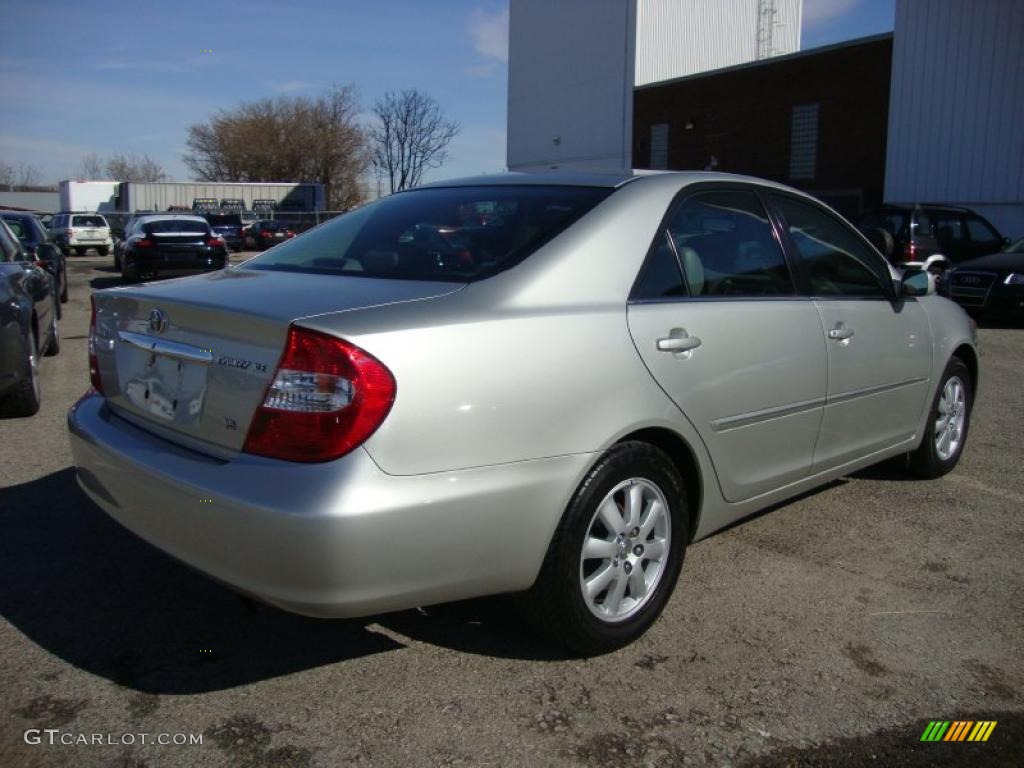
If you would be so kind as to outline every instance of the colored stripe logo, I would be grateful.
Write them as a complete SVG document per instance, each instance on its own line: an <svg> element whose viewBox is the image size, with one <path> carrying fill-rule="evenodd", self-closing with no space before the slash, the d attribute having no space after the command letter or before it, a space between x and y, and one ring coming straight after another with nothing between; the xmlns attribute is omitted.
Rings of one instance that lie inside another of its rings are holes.
<svg viewBox="0 0 1024 768"><path fill-rule="evenodd" d="M930 721L919 741L932 742L944 741L949 742L961 742L965 741L976 742L988 741L998 721Z"/></svg>

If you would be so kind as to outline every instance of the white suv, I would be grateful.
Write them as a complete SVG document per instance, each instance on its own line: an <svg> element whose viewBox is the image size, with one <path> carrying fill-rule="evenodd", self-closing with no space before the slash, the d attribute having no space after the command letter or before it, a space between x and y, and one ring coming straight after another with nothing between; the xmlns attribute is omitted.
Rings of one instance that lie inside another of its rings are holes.
<svg viewBox="0 0 1024 768"><path fill-rule="evenodd" d="M110 229L104 217L97 213L61 213L54 216L49 225L54 240L67 256L73 252L83 256L89 248L96 248L99 255L104 256L109 253L113 245Z"/></svg>

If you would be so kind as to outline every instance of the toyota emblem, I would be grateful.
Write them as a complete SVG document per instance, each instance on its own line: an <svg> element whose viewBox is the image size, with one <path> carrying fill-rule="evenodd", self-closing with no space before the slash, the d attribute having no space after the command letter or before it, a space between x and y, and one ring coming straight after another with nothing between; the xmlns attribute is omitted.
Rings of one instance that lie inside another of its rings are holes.
<svg viewBox="0 0 1024 768"><path fill-rule="evenodd" d="M151 331L158 334L163 332L167 325L167 319L163 312L159 309L153 308L149 315L149 327Z"/></svg>

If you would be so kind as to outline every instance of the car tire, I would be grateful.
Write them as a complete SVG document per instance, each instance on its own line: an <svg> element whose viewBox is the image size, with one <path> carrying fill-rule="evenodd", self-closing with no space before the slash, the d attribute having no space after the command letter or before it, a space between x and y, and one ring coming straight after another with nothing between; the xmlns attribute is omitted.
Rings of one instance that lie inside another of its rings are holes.
<svg viewBox="0 0 1024 768"><path fill-rule="evenodd" d="M69 299L66 263L63 263L61 270L61 290L59 298L60 303L67 303Z"/></svg>
<svg viewBox="0 0 1024 768"><path fill-rule="evenodd" d="M35 332L30 330L27 344L22 378L14 389L3 402L2 410L5 415L14 416L31 416L38 412L40 405L41 398L38 367L38 357Z"/></svg>
<svg viewBox="0 0 1024 768"><path fill-rule="evenodd" d="M909 468L915 475L929 479L937 478L950 472L960 460L968 434L974 396L969 369L959 357L953 357L947 365L930 409L920 446L910 454Z"/></svg>
<svg viewBox="0 0 1024 768"><path fill-rule="evenodd" d="M136 282L139 278L138 272L135 266L127 265L122 259L120 267L122 283L129 283Z"/></svg>
<svg viewBox="0 0 1024 768"><path fill-rule="evenodd" d="M49 357L58 355L60 351L60 344L59 325L55 307L51 320L50 335L50 339L44 354Z"/></svg>
<svg viewBox="0 0 1024 768"><path fill-rule="evenodd" d="M105 246L103 247L99 247L96 249L99 256L103 257L109 255L109 248Z"/></svg>
<svg viewBox="0 0 1024 768"><path fill-rule="evenodd" d="M682 478L667 456L660 450L644 442L625 442L610 449L589 472L575 493L556 530L534 586L520 597L520 604L538 629L573 653L588 656L612 651L636 640L656 621L672 593L683 561L689 533L689 516ZM657 549L659 558L647 557Z"/></svg>

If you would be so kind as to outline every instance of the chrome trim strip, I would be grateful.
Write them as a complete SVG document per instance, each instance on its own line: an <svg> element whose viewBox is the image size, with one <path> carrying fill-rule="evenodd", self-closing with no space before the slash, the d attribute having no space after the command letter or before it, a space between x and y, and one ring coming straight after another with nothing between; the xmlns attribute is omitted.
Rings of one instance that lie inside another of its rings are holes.
<svg viewBox="0 0 1024 768"><path fill-rule="evenodd" d="M813 400L805 401L793 404L769 408L764 410L717 419L711 422L711 428L716 432L725 431L751 425L759 422L812 410L823 406L826 402L826 398L818 398Z"/></svg>
<svg viewBox="0 0 1024 768"><path fill-rule="evenodd" d="M826 400L826 407L832 405L843 403L855 399L905 387L926 383L929 379L922 377L918 377L893 384L878 385L843 394L830 396Z"/></svg>
<svg viewBox="0 0 1024 768"><path fill-rule="evenodd" d="M894 384L877 385L852 392L815 399L717 419L709 423L714 432L721 432L748 426L772 419L803 413L823 406L827 407L863 397L927 382L926 378L919 377Z"/></svg>
<svg viewBox="0 0 1024 768"><path fill-rule="evenodd" d="M190 345L155 338L147 335L126 331L118 331L118 340L135 347L159 355L201 365L210 366L213 362L213 355L210 350L206 350Z"/></svg>

